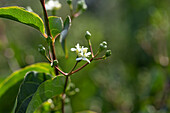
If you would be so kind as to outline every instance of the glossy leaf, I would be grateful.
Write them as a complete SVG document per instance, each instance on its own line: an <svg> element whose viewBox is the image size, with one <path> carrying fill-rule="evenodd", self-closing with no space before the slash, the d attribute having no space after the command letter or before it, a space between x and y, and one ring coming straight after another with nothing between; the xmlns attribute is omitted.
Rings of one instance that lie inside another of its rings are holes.
<svg viewBox="0 0 170 113"><path fill-rule="evenodd" d="M32 98L32 100L30 102L26 111L26 113L32 113L44 102L48 100L48 99L58 95L62 94L64 88L65 78L64 76L58 76L56 77L52 80L48 80L43 83L40 85Z"/></svg>
<svg viewBox="0 0 170 113"><path fill-rule="evenodd" d="M14 105L15 101L19 88L20 85L23 80L26 73L30 71L35 71L47 73L53 73L51 69L52 69L50 65L47 63L36 63L38 64L31 65L17 71L13 73L0 84L0 113L10 113Z"/></svg>
<svg viewBox="0 0 170 113"><path fill-rule="evenodd" d="M47 74L43 73L39 73L34 71L30 71L32 72L27 73L22 84L21 84L17 99L17 105L15 111L15 113L25 113L28 105L30 102L34 94L37 90L40 84L41 84L47 80L51 79L51 76Z"/></svg>
<svg viewBox="0 0 170 113"><path fill-rule="evenodd" d="M16 21L20 23L26 24L27 25L33 27L38 30L43 34L45 34L45 30L43 21L42 20L36 13L30 12L21 7L13 6L9 6L11 7L4 7L0 8L0 17L3 18L4 18Z"/></svg>
<svg viewBox="0 0 170 113"><path fill-rule="evenodd" d="M60 34L63 28L63 22L61 18L62 17L52 16L51 16L48 18L49 20L50 31L53 38L54 37L55 38L58 34L59 36L59 32Z"/></svg>
<svg viewBox="0 0 170 113"><path fill-rule="evenodd" d="M68 16L65 21L64 24L64 28L61 33L60 36L60 42L62 46L63 50L67 57L66 43L66 37L68 33L69 29L71 25L71 20L70 16Z"/></svg>

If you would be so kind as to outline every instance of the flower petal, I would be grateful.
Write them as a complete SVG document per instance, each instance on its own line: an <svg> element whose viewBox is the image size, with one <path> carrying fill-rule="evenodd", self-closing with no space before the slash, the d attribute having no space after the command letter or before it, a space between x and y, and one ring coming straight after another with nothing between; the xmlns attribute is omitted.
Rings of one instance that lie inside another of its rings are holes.
<svg viewBox="0 0 170 113"><path fill-rule="evenodd" d="M78 61L82 60L82 57L78 57L80 58L76 58L76 61Z"/></svg>
<svg viewBox="0 0 170 113"><path fill-rule="evenodd" d="M86 62L90 63L90 60L86 58L84 58L81 60L88 61Z"/></svg>
<svg viewBox="0 0 170 113"><path fill-rule="evenodd" d="M75 46L77 49L81 47L80 46L78 42L76 46Z"/></svg>
<svg viewBox="0 0 170 113"><path fill-rule="evenodd" d="M74 48L71 48L71 51L76 51L78 49Z"/></svg>
<svg viewBox="0 0 170 113"><path fill-rule="evenodd" d="M91 55L91 52L87 52L89 53L86 53L86 57L87 56Z"/></svg>

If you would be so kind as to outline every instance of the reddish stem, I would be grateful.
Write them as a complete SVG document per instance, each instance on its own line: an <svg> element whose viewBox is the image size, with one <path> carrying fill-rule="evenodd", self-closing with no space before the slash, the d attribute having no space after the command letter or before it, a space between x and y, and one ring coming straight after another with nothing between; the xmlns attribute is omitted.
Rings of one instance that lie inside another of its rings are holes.
<svg viewBox="0 0 170 113"><path fill-rule="evenodd" d="M66 76L67 74L68 76L68 74L64 72L60 69L58 68L60 67L56 66L54 67L61 73Z"/></svg>
<svg viewBox="0 0 170 113"><path fill-rule="evenodd" d="M45 0L40 0L40 1L42 5L44 14L45 24L47 32L47 35L50 37L52 37L50 30L49 23L48 16L45 6ZM50 45L51 50L52 54L52 61L56 60L55 49L54 43L53 41ZM55 67L55 74L58 75L59 75L59 73L57 69Z"/></svg>
<svg viewBox="0 0 170 113"><path fill-rule="evenodd" d="M93 59L94 57L94 55L91 42L92 41L88 40L89 45L92 56Z"/></svg>

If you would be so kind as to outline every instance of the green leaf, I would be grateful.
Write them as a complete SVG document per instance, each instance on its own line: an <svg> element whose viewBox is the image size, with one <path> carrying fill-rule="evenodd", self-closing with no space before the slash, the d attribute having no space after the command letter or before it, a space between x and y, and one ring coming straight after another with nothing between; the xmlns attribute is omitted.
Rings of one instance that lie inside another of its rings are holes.
<svg viewBox="0 0 170 113"><path fill-rule="evenodd" d="M49 18L48 16L49 22L50 30L52 37L54 37L55 38L58 34L59 36L59 32L60 34L63 28L63 22L61 17L54 16L50 16Z"/></svg>
<svg viewBox="0 0 170 113"><path fill-rule="evenodd" d="M38 30L43 34L45 34L45 31L44 24L42 20L36 13L30 12L21 7L13 6L9 6L11 7L4 7L0 8L0 17L3 18L4 18L16 21L27 25L33 27Z"/></svg>
<svg viewBox="0 0 170 113"><path fill-rule="evenodd" d="M51 76L47 74L43 73L39 73L34 71L30 71L32 72L27 73L22 84L21 84L17 99L17 105L15 111L15 113L25 113L28 105L37 89L38 89L39 85L46 81L47 80L51 79Z"/></svg>
<svg viewBox="0 0 170 113"><path fill-rule="evenodd" d="M60 42L62 46L64 52L67 57L66 43L66 37L68 33L69 29L71 25L71 20L70 16L67 16L67 17L64 23L64 28L61 33L60 36Z"/></svg>
<svg viewBox="0 0 170 113"><path fill-rule="evenodd" d="M89 110L87 111L75 112L78 113L96 113L98 112L90 111Z"/></svg>
<svg viewBox="0 0 170 113"><path fill-rule="evenodd" d="M38 64L31 65L17 71L13 73L0 84L0 113L10 113L14 105L15 101L19 88L20 85L23 80L26 73L30 71L35 71L47 73L51 73L51 71L53 71L50 65L51 64L45 63L36 63Z"/></svg>
<svg viewBox="0 0 170 113"><path fill-rule="evenodd" d="M56 77L52 80L48 80L43 83L40 85L32 98L32 100L30 102L26 111L26 113L32 113L44 102L48 100L48 99L58 95L62 94L62 93L64 89L65 77L63 76L58 76Z"/></svg>

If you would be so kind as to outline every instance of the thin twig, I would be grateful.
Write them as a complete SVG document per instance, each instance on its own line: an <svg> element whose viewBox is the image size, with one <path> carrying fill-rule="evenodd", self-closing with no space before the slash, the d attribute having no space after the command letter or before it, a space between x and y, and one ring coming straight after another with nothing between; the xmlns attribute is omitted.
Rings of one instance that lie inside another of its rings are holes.
<svg viewBox="0 0 170 113"><path fill-rule="evenodd" d="M71 16L71 20L72 20L77 17L82 13L79 12L75 12L77 13L73 13Z"/></svg>
<svg viewBox="0 0 170 113"><path fill-rule="evenodd" d="M47 62L51 63L50 57L49 59L45 54L45 58L49 61Z"/></svg>
<svg viewBox="0 0 170 113"><path fill-rule="evenodd" d="M82 66L76 70L71 72L70 75L71 75L79 71L88 65L89 63L88 62L86 63ZM93 61L95 57L99 54L99 50L94 56L94 58L91 58L90 61L91 63Z"/></svg>
<svg viewBox="0 0 170 113"><path fill-rule="evenodd" d="M68 77L76 67L79 62L77 61L76 63L70 72L69 71Z"/></svg>
<svg viewBox="0 0 170 113"><path fill-rule="evenodd" d="M94 55L91 42L92 41L88 40L89 46L92 56L93 59L94 57Z"/></svg>
<svg viewBox="0 0 170 113"><path fill-rule="evenodd" d="M100 58L96 58L93 60L103 60L103 57L98 57Z"/></svg>
<svg viewBox="0 0 170 113"><path fill-rule="evenodd" d="M47 35L50 36L51 36L51 34L49 26L49 22L47 12L45 6L45 0L40 0L41 4L42 4L44 16L46 29L47 31Z"/></svg>
<svg viewBox="0 0 170 113"><path fill-rule="evenodd" d="M73 15L73 5L71 5L73 4L69 5L71 15Z"/></svg>
<svg viewBox="0 0 170 113"><path fill-rule="evenodd" d="M66 96L65 93L67 87L68 81L69 76L71 73L76 67L78 63L77 61L76 63L72 69L68 74L66 77L64 88L62 96L62 113L64 113L64 109L65 97Z"/></svg>
<svg viewBox="0 0 170 113"><path fill-rule="evenodd" d="M68 74L68 73L63 72L61 69L60 70L58 66L55 66L56 69L65 76L69 75Z"/></svg>
<svg viewBox="0 0 170 113"><path fill-rule="evenodd" d="M79 71L89 64L88 62L86 63L82 66L76 70L71 72L70 75L71 75ZM90 63L93 59L92 57L90 60Z"/></svg>
<svg viewBox="0 0 170 113"><path fill-rule="evenodd" d="M47 31L47 35L50 37L52 37L50 30L49 23L48 16L45 6L45 0L40 0L41 4L42 4L44 16L46 29ZM50 46L52 54L52 59L53 61L56 60L55 49L54 42L53 40L51 44L50 42ZM55 74L58 75L59 75L59 73L57 69L55 67Z"/></svg>

